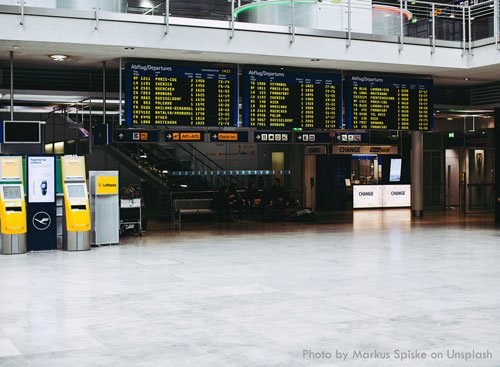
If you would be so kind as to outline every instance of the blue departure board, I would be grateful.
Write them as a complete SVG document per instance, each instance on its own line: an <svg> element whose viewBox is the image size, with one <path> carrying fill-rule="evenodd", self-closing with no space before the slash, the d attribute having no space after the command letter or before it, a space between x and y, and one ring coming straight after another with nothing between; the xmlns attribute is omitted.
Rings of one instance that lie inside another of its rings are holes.
<svg viewBox="0 0 500 367"><path fill-rule="evenodd" d="M243 110L243 126L265 129L272 128L279 128L332 129L341 128L342 114L341 75L332 73L319 73L303 71L295 71L255 69L249 69L244 72Z"/></svg>
<svg viewBox="0 0 500 367"><path fill-rule="evenodd" d="M237 69L212 67L167 65L143 63L126 63L126 92L125 96L126 110L126 123L130 125L161 125L174 126L215 127L236 126L238 114L237 91Z"/></svg>
<svg viewBox="0 0 500 367"><path fill-rule="evenodd" d="M380 76L351 75L347 79L346 104L347 129L373 129L429 131L433 129L433 114L432 93L433 85L432 80L404 78L399 78Z"/></svg>

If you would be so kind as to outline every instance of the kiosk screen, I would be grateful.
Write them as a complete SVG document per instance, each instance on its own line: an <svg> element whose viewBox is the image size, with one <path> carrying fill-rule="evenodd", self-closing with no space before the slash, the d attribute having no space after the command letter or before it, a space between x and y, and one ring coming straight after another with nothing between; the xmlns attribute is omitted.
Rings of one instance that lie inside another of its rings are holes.
<svg viewBox="0 0 500 367"><path fill-rule="evenodd" d="M390 170L389 181L392 182L400 182L401 178L401 159L399 158L392 158L390 164Z"/></svg>
<svg viewBox="0 0 500 367"><path fill-rule="evenodd" d="M85 192L84 185L82 184L79 184L75 185L67 185L67 190L68 198L73 199L78 199L85 198Z"/></svg>
<svg viewBox="0 0 500 367"><path fill-rule="evenodd" d="M4 186L3 189L3 194L4 200L17 200L21 199L21 190L19 186Z"/></svg>

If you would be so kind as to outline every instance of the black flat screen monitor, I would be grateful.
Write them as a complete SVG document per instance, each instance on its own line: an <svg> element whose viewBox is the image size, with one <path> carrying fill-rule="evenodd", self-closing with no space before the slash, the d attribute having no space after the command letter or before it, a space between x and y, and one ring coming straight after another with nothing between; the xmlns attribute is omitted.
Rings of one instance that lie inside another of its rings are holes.
<svg viewBox="0 0 500 367"><path fill-rule="evenodd" d="M33 122L29 121L4 121L3 126L3 139L4 143L21 143L25 144L28 143L40 143L40 123L37 121Z"/></svg>

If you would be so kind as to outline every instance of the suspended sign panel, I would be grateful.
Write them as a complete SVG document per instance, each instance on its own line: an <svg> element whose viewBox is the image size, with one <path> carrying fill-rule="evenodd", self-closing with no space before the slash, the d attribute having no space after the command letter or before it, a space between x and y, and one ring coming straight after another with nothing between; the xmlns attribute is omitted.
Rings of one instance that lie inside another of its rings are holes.
<svg viewBox="0 0 500 367"><path fill-rule="evenodd" d="M378 146L356 145L334 145L332 148L332 153L335 154L347 155L356 154L368 154L389 155L393 155L398 154L398 146Z"/></svg>
<svg viewBox="0 0 500 367"><path fill-rule="evenodd" d="M165 141L168 142L200 142L204 141L205 133L202 131L169 131L165 132Z"/></svg>
<svg viewBox="0 0 500 367"><path fill-rule="evenodd" d="M348 129L406 130L427 131L433 130L433 113L432 94L433 84L431 80L404 78L397 78L381 76L352 75L348 77L346 99L347 124Z"/></svg>
<svg viewBox="0 0 500 367"><path fill-rule="evenodd" d="M127 63L126 68L126 123L130 125L153 125L213 127L235 126L237 119L237 92L236 87L237 73L235 69L225 68L194 66L184 66L138 63Z"/></svg>
<svg viewBox="0 0 500 367"><path fill-rule="evenodd" d="M210 142L248 142L249 138L249 136L248 131L239 131L225 132L213 131L209 131L210 138Z"/></svg>
<svg viewBox="0 0 500 367"><path fill-rule="evenodd" d="M330 129L341 128L342 112L341 87L341 74L318 73L280 70L249 69L244 72L243 114L244 126L260 128L325 128Z"/></svg>

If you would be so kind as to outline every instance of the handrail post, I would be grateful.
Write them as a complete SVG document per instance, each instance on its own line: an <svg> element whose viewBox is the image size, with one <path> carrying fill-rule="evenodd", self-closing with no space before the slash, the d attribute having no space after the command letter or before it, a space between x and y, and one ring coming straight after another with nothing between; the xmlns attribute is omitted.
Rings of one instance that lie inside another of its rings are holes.
<svg viewBox="0 0 500 367"><path fill-rule="evenodd" d="M466 53L466 32L465 13L465 5L462 5L462 20L463 30L462 28L463 35L462 39L463 43L462 55L463 57Z"/></svg>
<svg viewBox="0 0 500 367"><path fill-rule="evenodd" d="M170 26L170 2L171 1L167 0L165 2L165 19L164 17L165 25L165 36L168 35Z"/></svg>
<svg viewBox="0 0 500 367"><path fill-rule="evenodd" d="M496 49L498 50L499 22L499 4L498 0L494 0L493 4L494 6L494 36Z"/></svg>
<svg viewBox="0 0 500 367"><path fill-rule="evenodd" d="M20 0L19 2L20 4L20 25L24 25L24 10L25 2L24 0Z"/></svg>
<svg viewBox="0 0 500 367"><path fill-rule="evenodd" d="M121 56L119 59L119 125L121 126L123 123L123 104L122 106L123 100L123 96L122 98L123 90L123 62Z"/></svg>
<svg viewBox="0 0 500 367"><path fill-rule="evenodd" d="M295 42L295 4L294 0L290 0L291 12L291 23L289 27L290 35L290 42L291 44Z"/></svg>
<svg viewBox="0 0 500 367"><path fill-rule="evenodd" d="M404 41L404 37L403 33L404 29L403 24L403 0L399 0L400 4L400 15L399 13L400 21L400 43L398 49L398 50L400 53L403 49Z"/></svg>
<svg viewBox="0 0 500 367"><path fill-rule="evenodd" d="M435 3L432 3L432 11L431 26L432 24L431 35L432 41L431 54L434 54L436 45L435 42Z"/></svg>
<svg viewBox="0 0 500 367"><path fill-rule="evenodd" d="M96 0L95 17L96 22L95 29L96 30L98 30L99 26L99 19L100 13L99 15L100 7L99 0Z"/></svg>
<svg viewBox="0 0 500 367"><path fill-rule="evenodd" d="M235 10L235 0L231 0L231 16L230 26L231 28L230 39L233 39L235 34L235 14L234 16Z"/></svg>
<svg viewBox="0 0 500 367"><path fill-rule="evenodd" d="M348 6L347 13L347 39L346 46L347 48L351 46L351 42L352 36L351 32L352 24L351 25L352 19L352 0L348 0L347 5Z"/></svg>
<svg viewBox="0 0 500 367"><path fill-rule="evenodd" d="M471 8L469 5L468 10L468 48L469 54L472 54L472 21L471 12Z"/></svg>

